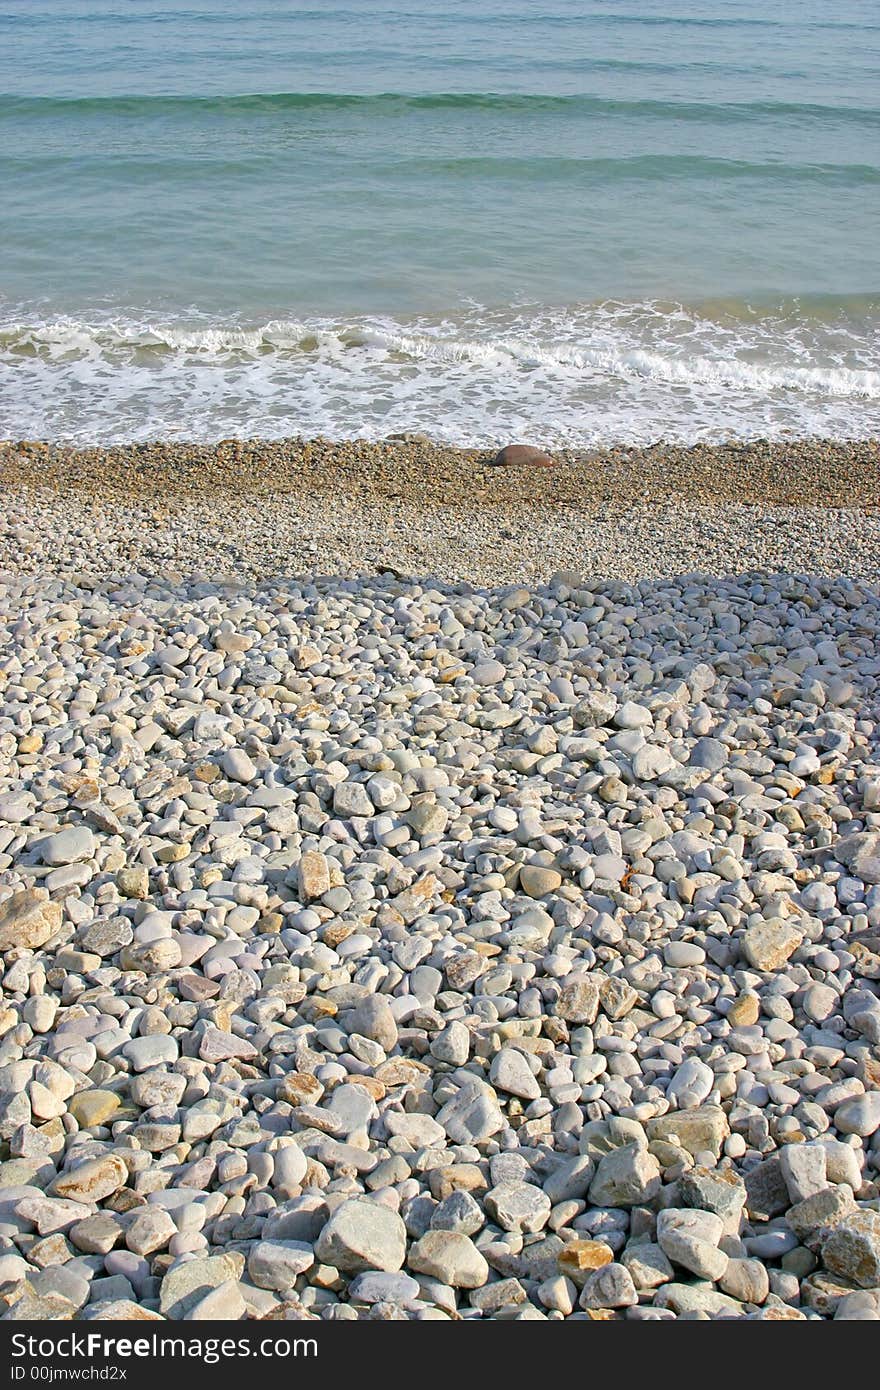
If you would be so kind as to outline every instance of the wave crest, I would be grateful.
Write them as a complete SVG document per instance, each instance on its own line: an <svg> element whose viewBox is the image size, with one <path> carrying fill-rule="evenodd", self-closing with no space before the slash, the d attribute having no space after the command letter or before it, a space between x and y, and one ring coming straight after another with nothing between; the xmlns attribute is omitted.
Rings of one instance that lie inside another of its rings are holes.
<svg viewBox="0 0 880 1390"><path fill-rule="evenodd" d="M817 434L854 438L880 433L880 362L876 306L826 305L812 315L788 306L761 315L741 305L709 312L680 305L608 302L559 311L532 306L505 310L471 309L449 319L360 317L349 320L279 318L257 325L192 319L164 321L119 316L89 323L70 318L0 320L0 365L7 403L0 419L1 434L101 442L146 439L168 434L207 439L233 434L310 434L378 438L397 430L417 430L455 444L487 444L519 432L575 447L615 443Z"/></svg>

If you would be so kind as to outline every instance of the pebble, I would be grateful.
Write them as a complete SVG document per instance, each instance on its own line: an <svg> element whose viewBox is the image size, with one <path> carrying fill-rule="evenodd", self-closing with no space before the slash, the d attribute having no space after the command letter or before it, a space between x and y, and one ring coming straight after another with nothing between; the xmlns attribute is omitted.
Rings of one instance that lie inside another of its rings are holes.
<svg viewBox="0 0 880 1390"><path fill-rule="evenodd" d="M483 1287L488 1277L489 1269L487 1261L469 1237L459 1232L436 1230L429 1230L409 1250L408 1264L411 1269L456 1289L471 1289Z"/></svg>
<svg viewBox="0 0 880 1390"><path fill-rule="evenodd" d="M880 1127L880 1090L866 1093L845 1101L837 1107L834 1113L834 1123L838 1133L858 1135L863 1138L871 1137Z"/></svg>
<svg viewBox="0 0 880 1390"><path fill-rule="evenodd" d="M63 1171L53 1181L51 1189L54 1194L75 1203L97 1203L112 1195L125 1185L128 1177L128 1169L120 1154L110 1153L105 1156L83 1161L68 1171Z"/></svg>
<svg viewBox="0 0 880 1390"><path fill-rule="evenodd" d="M632 584L568 575L491 590L392 575L254 584L134 573L124 580L6 577L0 591L0 931L4 992L0 1031L4 1317L126 1308L177 1319L255 1318L293 1301L305 1318L355 1315L590 1318L775 1316L798 1305L819 1318L880 1283L876 1204L880 1196L880 884L877 877L877 598L866 581L752 574L710 582L697 576ZM38 755L20 749L22 730L41 737Z"/></svg>
<svg viewBox="0 0 880 1390"><path fill-rule="evenodd" d="M826 1147L821 1144L802 1145L790 1144L781 1149L779 1159L780 1170L792 1204L797 1204L819 1193L828 1185Z"/></svg>
<svg viewBox="0 0 880 1390"><path fill-rule="evenodd" d="M595 1205L601 1207L624 1208L648 1203L661 1188L661 1169L656 1157L637 1143L616 1148L601 1158L589 1189L589 1199Z"/></svg>
<svg viewBox="0 0 880 1390"><path fill-rule="evenodd" d="M831 1227L823 1243L822 1250L822 1260L828 1270L850 1280L864 1288L880 1289L880 1211L873 1209L852 1211Z"/></svg>
<svg viewBox="0 0 880 1390"><path fill-rule="evenodd" d="M188 1311L184 1314L185 1320L200 1321L234 1321L244 1319L247 1314L247 1306L238 1282L232 1279L228 1279L211 1289L189 1307Z"/></svg>
<svg viewBox="0 0 880 1390"><path fill-rule="evenodd" d="M314 1245L315 1254L323 1262L349 1273L376 1270L394 1273L402 1268L406 1253L406 1233L403 1221L396 1212L375 1202L351 1198L338 1206L322 1229Z"/></svg>
<svg viewBox="0 0 880 1390"><path fill-rule="evenodd" d="M584 1284L579 1300L580 1307L586 1309L611 1309L625 1308L638 1304L638 1294L630 1272L624 1265L616 1262L610 1262L590 1275Z"/></svg>
<svg viewBox="0 0 880 1390"><path fill-rule="evenodd" d="M193 1310L210 1291L237 1279L242 1271L239 1263L233 1255L218 1254L174 1263L162 1279L159 1291L159 1312L168 1319L183 1319Z"/></svg>
<svg viewBox="0 0 880 1390"><path fill-rule="evenodd" d="M403 1273L394 1273L371 1271L356 1276L349 1286L349 1296L352 1301L369 1304L386 1303L405 1305L419 1298L421 1290L418 1281L411 1276Z"/></svg>
<svg viewBox="0 0 880 1390"><path fill-rule="evenodd" d="M503 1230L533 1234L542 1229L547 1222L551 1209L550 1198L539 1188L528 1182L505 1181L492 1188L484 1197L485 1209Z"/></svg>
<svg viewBox="0 0 880 1390"><path fill-rule="evenodd" d="M780 918L772 918L752 925L746 930L743 940L744 954L750 965L761 972L773 972L781 970L804 938L795 925Z"/></svg>
<svg viewBox="0 0 880 1390"><path fill-rule="evenodd" d="M6 951L14 948L37 949L45 944L62 926L63 914L60 903L49 900L44 890L23 889L15 891L0 904L0 950Z"/></svg>
<svg viewBox="0 0 880 1390"><path fill-rule="evenodd" d="M666 1208L657 1215L657 1239L661 1248L671 1262L700 1278L716 1282L723 1278L728 1264L728 1256L717 1247L723 1233L723 1222L715 1213L696 1209L684 1209Z"/></svg>
<svg viewBox="0 0 880 1390"><path fill-rule="evenodd" d="M697 1109L708 1097L715 1084L715 1072L696 1056L685 1060L677 1069L671 1078L666 1089L666 1098L678 1109Z"/></svg>
<svg viewBox="0 0 880 1390"><path fill-rule="evenodd" d="M514 1096L527 1100L535 1100L541 1096L541 1087L536 1077L530 1068L524 1054L514 1047L506 1047L499 1050L492 1059L489 1074L490 1081L495 1088Z"/></svg>
<svg viewBox="0 0 880 1390"><path fill-rule="evenodd" d="M95 838L91 830L85 826L71 826L49 837L42 849L43 862L49 865L59 866L68 865L92 859L96 850Z"/></svg>
<svg viewBox="0 0 880 1390"><path fill-rule="evenodd" d="M247 1272L256 1287L281 1291L294 1288L298 1276L306 1272L315 1262L315 1253L311 1246L305 1242L280 1240L258 1242L252 1246L248 1256Z"/></svg>

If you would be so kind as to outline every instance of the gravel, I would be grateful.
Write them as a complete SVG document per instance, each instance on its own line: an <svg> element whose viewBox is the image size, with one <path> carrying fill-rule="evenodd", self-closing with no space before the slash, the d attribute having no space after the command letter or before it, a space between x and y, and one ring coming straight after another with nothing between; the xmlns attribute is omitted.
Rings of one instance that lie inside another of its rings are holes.
<svg viewBox="0 0 880 1390"><path fill-rule="evenodd" d="M613 580L692 573L735 574L747 569L876 577L880 574L880 509L877 490L880 448L876 442L805 441L617 450L594 456L559 454L555 468L492 467L492 454L443 448L416 437L379 443L314 441L224 441L214 447L166 443L79 451L40 443L0 443L0 476L5 504L0 526L0 568L39 573L62 552L69 570L113 578L141 569L187 576L196 573L231 582L297 574L374 573L384 569L484 585L544 582L563 567ZM474 680L491 682L498 665L490 659Z"/></svg>
<svg viewBox="0 0 880 1390"><path fill-rule="evenodd" d="M700 509L723 539L688 532L687 507L648 501L634 530L567 509L561 493L612 464L569 460L542 472L531 522L523 498L532 481L472 459L472 477L444 511L430 487L422 531L432 570L406 578L417 551L396 533L386 572L369 574L372 540L329 514L321 483L278 504L235 497L209 470L202 500L168 484L166 517L147 535L145 498L178 447L82 454L10 445L0 607L0 1311L2 1318L877 1319L880 1315L880 727L876 512L856 490L837 512L795 449L779 544L790 556L778 574L746 521L751 505L718 498ZM406 442L387 448L409 478L466 460ZM735 451L671 451L669 469L705 468L723 491ZM832 496L866 446L813 446ZM476 478L510 493L482 548ZM771 489L783 452L753 449L741 476ZM619 489L638 471L659 490L660 460L619 453ZM332 467L357 477L374 450L326 445ZM391 467L358 512L368 529L399 479ZM130 470L129 489L93 500L100 469ZM249 554L221 579L215 537ZM217 469L247 464L247 445L212 452ZM512 525L541 574L536 578L500 532ZM339 564L312 521L340 532ZM614 551L603 578L589 577L606 542ZM301 562L315 533L322 560Z"/></svg>

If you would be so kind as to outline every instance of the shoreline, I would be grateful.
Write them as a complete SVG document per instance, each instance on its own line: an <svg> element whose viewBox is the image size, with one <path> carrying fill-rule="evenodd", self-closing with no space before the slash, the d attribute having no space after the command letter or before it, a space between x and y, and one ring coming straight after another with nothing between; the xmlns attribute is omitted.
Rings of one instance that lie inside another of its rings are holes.
<svg viewBox="0 0 880 1390"><path fill-rule="evenodd" d="M485 585L545 581L559 569L575 570L590 578L633 580L699 572L718 575L757 571L880 577L880 445L877 441L624 448L593 454L558 451L554 469L492 467L493 451L454 449L412 437L375 444L346 441L224 441L208 446L162 443L81 450L34 441L0 444L0 482L5 496L0 528L0 573L73 573L104 578L138 573L252 581L312 573L348 575L384 571Z"/></svg>
<svg viewBox="0 0 880 1390"><path fill-rule="evenodd" d="M85 493L152 495L155 488L174 496L220 491L234 493L328 491L344 483L357 492L398 499L402 491L424 501L477 501L484 505L536 501L584 507L614 500L756 503L785 506L880 507L880 440L813 439L685 445L661 442L648 446L621 446L599 450L547 449L557 462L553 469L493 468L494 449L477 450L434 442L418 434L378 441L313 439L223 439L211 444L172 441L81 447L40 440L0 441L0 485L59 486ZM544 448L536 430L532 443Z"/></svg>

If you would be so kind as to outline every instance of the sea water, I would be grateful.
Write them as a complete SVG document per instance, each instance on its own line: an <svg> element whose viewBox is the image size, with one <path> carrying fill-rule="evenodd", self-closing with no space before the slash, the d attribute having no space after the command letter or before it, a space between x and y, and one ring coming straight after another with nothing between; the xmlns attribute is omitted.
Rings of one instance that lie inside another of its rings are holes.
<svg viewBox="0 0 880 1390"><path fill-rule="evenodd" d="M481 447L519 437L568 446L823 435L850 439L880 434L880 10L873 0L601 0L250 0L0 0L0 436L84 442L300 435L379 438L402 430Z"/></svg>

